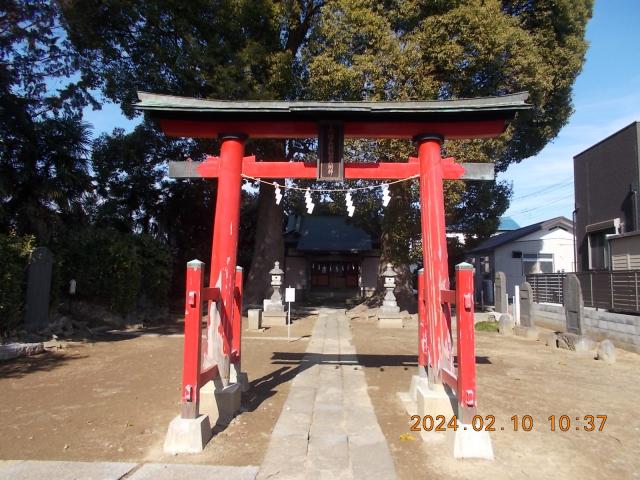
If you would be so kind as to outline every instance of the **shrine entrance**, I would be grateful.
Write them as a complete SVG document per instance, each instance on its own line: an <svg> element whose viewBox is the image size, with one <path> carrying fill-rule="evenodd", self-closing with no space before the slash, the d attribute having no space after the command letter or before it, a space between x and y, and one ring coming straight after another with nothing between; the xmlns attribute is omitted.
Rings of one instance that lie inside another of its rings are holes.
<svg viewBox="0 0 640 480"><path fill-rule="evenodd" d="M443 180L490 180L494 178L494 164L457 163L453 158L441 158L443 140L492 138L501 134L517 112L528 109L526 93L486 98L420 102L329 102L217 101L141 93L136 108L145 112L157 121L165 134L175 136L220 139L220 156L208 156L203 162L169 162L169 173L175 178L218 178L217 199L208 286L204 285L202 261L188 263L185 299L185 340L181 397L181 416L173 421L167 437L205 431L199 411L200 387L212 380L216 383L216 395L232 409L239 410L240 389L248 387L241 360L242 270L236 267L242 178L255 180L291 178L342 182L357 179L402 181L419 178L423 261L424 269L418 277L419 322L417 343L418 369L415 379L434 389L443 384L455 394L459 421L469 424L477 408L473 313L473 266L460 264L456 270L456 291L449 288L443 189ZM417 156L400 162L344 163L343 144L345 138L390 139L412 139L416 145ZM258 161L254 156L245 156L244 149L247 139L269 139L318 138L318 159L316 163L282 161ZM457 306L457 369L454 360L451 315L452 305ZM202 331L203 312L208 312L206 330ZM331 276L325 279L321 270L317 280L331 283ZM209 438L201 437L200 450ZM192 445L182 451L199 450Z"/></svg>

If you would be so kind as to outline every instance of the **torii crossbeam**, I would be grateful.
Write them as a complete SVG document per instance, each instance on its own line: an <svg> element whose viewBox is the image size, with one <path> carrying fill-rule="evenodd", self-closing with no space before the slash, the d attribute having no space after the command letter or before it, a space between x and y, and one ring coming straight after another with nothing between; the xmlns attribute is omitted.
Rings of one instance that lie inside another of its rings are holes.
<svg viewBox="0 0 640 480"><path fill-rule="evenodd" d="M167 135L220 139L220 156L208 156L203 162L170 162L170 175L179 178L218 178L218 183L209 286L204 288L201 262L189 262L187 277L185 327L185 347L182 390L182 419L198 419L199 389L209 380L215 379L220 389L228 388L241 373L240 354L242 275L236 268L242 175L255 178L297 178L326 180L397 179L419 176L423 258L424 268L418 284L419 315L418 352L419 375L428 378L429 385L446 384L457 394L459 415L468 420L475 412L477 403L473 324L472 270L467 265L458 270L457 291L449 289L444 207L443 179L493 179L493 164L457 164L453 158L441 158L441 145L445 139L491 138L500 135L518 112L529 108L526 93L485 98L421 102L295 102L273 101L217 101L141 93L136 108L150 115ZM342 142L344 138L413 139L417 147L417 157L396 163L343 163ZM248 138L319 138L319 164L284 161L259 161L243 152ZM454 368L451 331L451 304L457 304L458 338L458 369ZM205 338L201 338L202 304L209 301L208 327Z"/></svg>

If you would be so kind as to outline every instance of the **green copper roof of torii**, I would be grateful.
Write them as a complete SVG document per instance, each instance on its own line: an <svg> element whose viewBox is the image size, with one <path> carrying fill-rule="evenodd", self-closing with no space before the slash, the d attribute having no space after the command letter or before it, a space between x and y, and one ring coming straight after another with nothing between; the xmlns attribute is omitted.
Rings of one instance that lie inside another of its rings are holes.
<svg viewBox="0 0 640 480"><path fill-rule="evenodd" d="M140 110L155 112L194 112L214 114L218 113L283 114L319 114L326 113L347 115L352 114L420 114L479 112L504 112L524 110L532 107L526 103L529 93L523 92L503 96L429 101L274 101L268 100L242 101L213 100L138 92L139 102L133 106Z"/></svg>

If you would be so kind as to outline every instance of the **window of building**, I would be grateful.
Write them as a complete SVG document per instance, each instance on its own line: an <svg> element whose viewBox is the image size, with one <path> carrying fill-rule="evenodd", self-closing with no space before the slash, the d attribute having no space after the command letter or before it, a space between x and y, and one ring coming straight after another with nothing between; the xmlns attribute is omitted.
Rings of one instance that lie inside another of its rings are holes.
<svg viewBox="0 0 640 480"><path fill-rule="evenodd" d="M523 274L548 273L554 273L554 265L553 254L538 253L536 254L522 254L522 260Z"/></svg>

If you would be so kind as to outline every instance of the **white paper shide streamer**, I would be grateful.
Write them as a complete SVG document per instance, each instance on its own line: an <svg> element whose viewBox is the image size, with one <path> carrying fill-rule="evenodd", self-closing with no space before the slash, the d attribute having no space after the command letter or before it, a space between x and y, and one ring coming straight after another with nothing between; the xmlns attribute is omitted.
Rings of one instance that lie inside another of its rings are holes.
<svg viewBox="0 0 640 480"><path fill-rule="evenodd" d="M277 182L273 182L273 184L275 188L275 200L277 205L279 205L283 197L282 194L279 184Z"/></svg>
<svg viewBox="0 0 640 480"><path fill-rule="evenodd" d="M308 187L305 193L305 202L307 210L307 213L310 214L312 213L315 206L315 204L314 204L311 196L311 192L309 188Z"/></svg>
<svg viewBox="0 0 640 480"><path fill-rule="evenodd" d="M383 184L382 187L382 202L384 207L387 207L391 199L390 193L389 192L389 188L387 184Z"/></svg>
<svg viewBox="0 0 640 480"><path fill-rule="evenodd" d="M354 207L351 195L351 192L347 192L346 195L346 203L348 215L350 217L352 217L355 211L355 207Z"/></svg>

